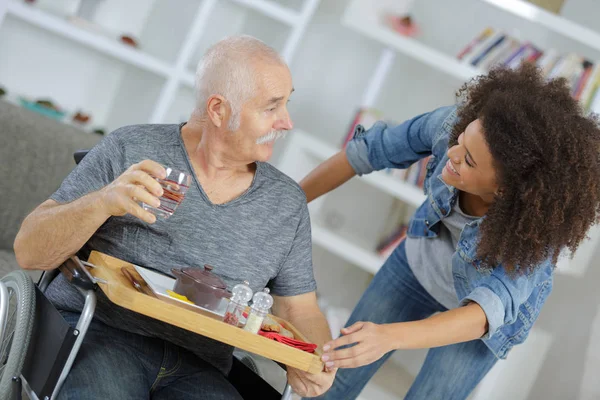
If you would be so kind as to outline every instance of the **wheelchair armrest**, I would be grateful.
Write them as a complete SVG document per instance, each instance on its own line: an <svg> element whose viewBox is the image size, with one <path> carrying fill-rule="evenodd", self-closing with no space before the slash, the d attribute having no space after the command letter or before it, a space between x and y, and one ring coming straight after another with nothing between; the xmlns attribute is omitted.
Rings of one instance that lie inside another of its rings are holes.
<svg viewBox="0 0 600 400"><path fill-rule="evenodd" d="M59 266L59 270L63 273L70 283L81 289L86 290L95 290L96 286L92 277L82 264L77 256L72 256Z"/></svg>
<svg viewBox="0 0 600 400"><path fill-rule="evenodd" d="M39 288L42 292L45 292L50 284L56 277L60 272L58 269L52 269L54 270L49 270L43 271L42 275L41 275L37 284Z"/></svg>
<svg viewBox="0 0 600 400"><path fill-rule="evenodd" d="M89 151L89 149L79 149L81 150L76 150L73 156L74 156L74 160L76 164L79 164L82 159L86 156Z"/></svg>

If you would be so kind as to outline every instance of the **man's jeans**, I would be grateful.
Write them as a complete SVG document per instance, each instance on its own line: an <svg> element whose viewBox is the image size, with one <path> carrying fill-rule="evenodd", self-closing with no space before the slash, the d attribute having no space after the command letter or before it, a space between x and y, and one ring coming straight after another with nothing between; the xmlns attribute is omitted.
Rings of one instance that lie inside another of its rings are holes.
<svg viewBox="0 0 600 400"><path fill-rule="evenodd" d="M358 321L370 321L378 324L420 320L440 311L446 311L445 307L432 298L416 279L407 262L404 242L402 242L378 272L353 312L346 326L350 326ZM405 398L407 400L444 399L444 400L465 399L496 362L496 358L480 339L459 344L430 349L420 371ZM361 391L378 369L391 356L391 351L375 363L359 368L338 370L335 382L330 390L320 398L330 400L348 400L357 398Z"/></svg>
<svg viewBox="0 0 600 400"><path fill-rule="evenodd" d="M113 328L94 320L89 328L74 364L57 398L70 400L109 399L151 399L155 400L170 399L208 399L221 400L242 399L238 393L225 376L209 364L188 351L163 340L141 336ZM62 314L70 325L75 326L80 315L63 311Z"/></svg>

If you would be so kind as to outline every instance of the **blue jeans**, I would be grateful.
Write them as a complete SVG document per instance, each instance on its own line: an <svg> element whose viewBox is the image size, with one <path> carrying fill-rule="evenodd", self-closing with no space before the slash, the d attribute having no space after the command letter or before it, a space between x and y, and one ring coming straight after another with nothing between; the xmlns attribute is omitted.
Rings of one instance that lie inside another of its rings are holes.
<svg viewBox="0 0 600 400"><path fill-rule="evenodd" d="M72 368L58 396L60 400L125 399L165 400L170 399L209 399L220 400L241 399L240 395L224 375L208 363L186 350L163 340L134 334L111 327L94 320L91 324ZM61 311L62 314L70 325L75 326L80 314Z"/></svg>
<svg viewBox="0 0 600 400"><path fill-rule="evenodd" d="M420 320L428 317L437 312L446 311L446 308L439 303L422 287L413 274L407 262L404 242L402 242L388 259L376 275L354 310L346 326L351 325L358 321L368 321L380 324ZM492 367L497 359L480 339L463 343L430 349L420 371L405 398L407 400L465 399ZM391 351L379 360L369 365L353 369L339 369L333 387L319 399L344 400L355 399L375 373L392 354Z"/></svg>

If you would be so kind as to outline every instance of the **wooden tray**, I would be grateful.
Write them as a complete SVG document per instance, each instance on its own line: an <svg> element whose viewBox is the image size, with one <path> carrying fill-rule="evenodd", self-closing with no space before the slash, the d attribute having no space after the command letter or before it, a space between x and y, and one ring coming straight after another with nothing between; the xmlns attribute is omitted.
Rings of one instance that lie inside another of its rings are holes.
<svg viewBox="0 0 600 400"><path fill-rule="evenodd" d="M297 369L313 373L318 373L322 371L324 366L320 358L320 351L312 354L243 330L225 323L207 314L202 314L174 303L166 302L137 291L122 273L121 268L125 266L141 279L131 264L127 262L93 250L88 261L98 267L89 269L91 274L108 282L107 284L97 284L112 302L120 306L136 312L162 321L230 345L265 357ZM273 316L274 319L281 323L294 334L296 338L303 341L308 341L295 327L288 322Z"/></svg>

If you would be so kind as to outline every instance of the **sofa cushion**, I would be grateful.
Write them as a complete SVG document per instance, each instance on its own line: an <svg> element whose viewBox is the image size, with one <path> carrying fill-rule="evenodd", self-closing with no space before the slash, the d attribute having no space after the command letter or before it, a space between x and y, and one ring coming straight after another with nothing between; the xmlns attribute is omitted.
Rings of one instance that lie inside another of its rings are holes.
<svg viewBox="0 0 600 400"><path fill-rule="evenodd" d="M0 250L0 278L12 271L20 269L13 252L9 250ZM43 271L27 271L34 281L37 282Z"/></svg>
<svg viewBox="0 0 600 400"><path fill-rule="evenodd" d="M11 250L15 236L25 216L50 196L59 186L68 173L74 168L73 154L76 149L92 148L102 136L86 132L73 126L68 125L0 100L0 131L2 142L0 149L0 191L3 195L3 202L0 208L0 220L2 224L0 231L0 249Z"/></svg>

